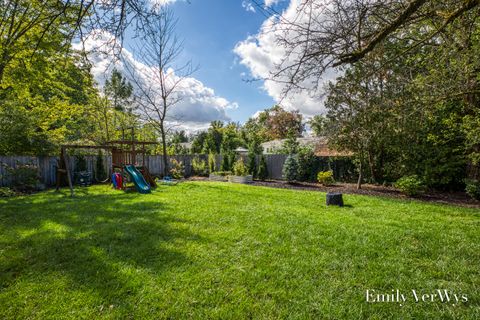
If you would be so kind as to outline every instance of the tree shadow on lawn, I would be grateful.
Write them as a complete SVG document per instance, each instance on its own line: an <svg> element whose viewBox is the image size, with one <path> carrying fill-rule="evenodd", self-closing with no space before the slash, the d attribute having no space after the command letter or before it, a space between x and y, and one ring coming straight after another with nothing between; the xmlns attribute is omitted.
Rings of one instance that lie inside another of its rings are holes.
<svg viewBox="0 0 480 320"><path fill-rule="evenodd" d="M100 194L88 195L87 193L77 198L55 197L42 199L26 198L11 201L4 212L0 213L0 229L5 231L0 240L4 243L3 258L0 258L0 292L7 289L18 281L36 281L48 275L64 275L68 277L70 289L94 291L108 303L120 303L130 295L140 290L143 284L132 274L131 269L148 269L149 273L159 274L167 270L177 268L190 262L184 254L172 248L177 242L206 240L189 231L185 221L174 217L164 204L149 199L148 195L143 197L121 194Z"/></svg>

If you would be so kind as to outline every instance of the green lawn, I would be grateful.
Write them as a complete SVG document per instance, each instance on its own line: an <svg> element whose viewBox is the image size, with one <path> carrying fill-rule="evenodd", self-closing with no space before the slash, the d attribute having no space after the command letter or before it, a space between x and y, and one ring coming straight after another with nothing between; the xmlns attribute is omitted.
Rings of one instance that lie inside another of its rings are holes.
<svg viewBox="0 0 480 320"><path fill-rule="evenodd" d="M106 186L98 186L77 190L77 198L69 199L67 189L60 194L52 191L31 196L0 200L0 319L134 318L139 319L184 318L207 319L268 319L287 318L364 319L408 318L425 319L448 318L480 319L480 210L374 197L343 195L348 207L325 207L325 193L273 189L222 183L186 182L175 186L162 186L149 195L115 191ZM413 302L412 289L428 294L436 289L448 289L468 296L467 303ZM367 288L387 293L396 288L408 295L406 303L367 303L365 296Z"/></svg>

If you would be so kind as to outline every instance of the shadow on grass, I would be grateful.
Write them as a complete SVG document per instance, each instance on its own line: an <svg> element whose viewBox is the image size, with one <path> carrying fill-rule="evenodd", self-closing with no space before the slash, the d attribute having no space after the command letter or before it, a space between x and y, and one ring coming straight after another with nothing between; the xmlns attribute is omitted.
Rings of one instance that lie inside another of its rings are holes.
<svg viewBox="0 0 480 320"><path fill-rule="evenodd" d="M146 269L150 273L159 273L180 267L189 262L186 256L173 248L177 242L205 240L189 231L185 221L174 217L165 205L147 196L140 198L122 193L116 194L89 194L88 189L77 189L75 198L65 197L55 194L49 194L40 199L12 199L0 214L0 230L6 230L0 239L4 245L3 256L0 260L0 290L7 289L18 281L37 281L48 275L54 276L58 274L68 277L70 289L94 291L108 303L122 303L130 294L134 294L143 287L131 270Z"/></svg>

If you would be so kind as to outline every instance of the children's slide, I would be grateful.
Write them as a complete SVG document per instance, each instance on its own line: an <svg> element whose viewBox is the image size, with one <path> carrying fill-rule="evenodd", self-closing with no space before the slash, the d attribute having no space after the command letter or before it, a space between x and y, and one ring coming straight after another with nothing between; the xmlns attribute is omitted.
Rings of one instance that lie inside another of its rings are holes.
<svg viewBox="0 0 480 320"><path fill-rule="evenodd" d="M131 178L138 192L143 194L150 193L151 189L149 185L145 180L143 176L137 169L134 165L129 165L125 166L125 168L126 172L127 171Z"/></svg>

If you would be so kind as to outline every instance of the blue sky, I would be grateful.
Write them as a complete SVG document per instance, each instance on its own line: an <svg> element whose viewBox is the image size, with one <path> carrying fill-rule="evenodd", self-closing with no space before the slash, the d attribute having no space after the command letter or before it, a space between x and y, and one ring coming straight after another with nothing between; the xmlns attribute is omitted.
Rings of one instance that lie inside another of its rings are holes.
<svg viewBox="0 0 480 320"><path fill-rule="evenodd" d="M184 51L177 64L182 66L188 59L200 67L196 73L183 81L179 94L183 98L170 113L169 121L176 127L190 131L206 129L212 120L233 121L242 123L257 112L270 107L283 98L284 85L280 82L267 80L250 82L245 81L255 78L268 78L276 64L286 56L285 49L277 45L278 33L283 29L278 27L276 17L266 17L260 8L253 6L251 0L150 0L171 6L178 21L176 32L178 36L184 40ZM95 34L86 40L86 49L92 52L91 59L93 63L92 73L101 88L114 66L126 75L130 66L143 77L145 85L155 86L155 81L148 80L155 68L144 63L140 50L133 45L134 39L129 39L128 33L124 43L123 61L119 63L112 61L112 56L100 54L95 48L109 43L112 35L107 33ZM322 112L323 105L319 96L311 96L309 91L294 92L281 101L281 105L288 110L299 110L306 118ZM271 5L286 19L297 19L297 9L303 0L257 0L257 2ZM173 69L171 77L177 77Z"/></svg>
<svg viewBox="0 0 480 320"><path fill-rule="evenodd" d="M233 50L237 43L244 40L249 36L257 34L261 25L267 18L258 10L254 12L248 11L242 6L243 0L191 0L190 3L178 1L172 5L176 16L179 19L177 29L179 36L184 38L185 43L184 56L192 59L195 64L199 64L200 68L193 76L201 81L207 86L215 90L215 93L239 105L237 109L226 111L232 120L243 122L254 113L259 110L272 106L275 102L262 88L263 83L258 81L247 83L245 79L252 79L248 69L239 63L239 59Z"/></svg>
<svg viewBox="0 0 480 320"><path fill-rule="evenodd" d="M228 110L226 114L236 121L243 122L258 110L272 106L276 102L261 88L262 82L247 83L245 79L250 79L249 70L244 66L238 63L238 57L233 51L236 44L249 36L258 33L259 29L266 17L259 12L251 12L242 7L242 0L192 0L188 3L181 1L172 4L175 14L179 20L177 27L178 35L184 39L184 57L191 58L194 64L199 64L200 68L193 76L214 90L216 94L225 98L230 101L238 103L238 108Z"/></svg>

